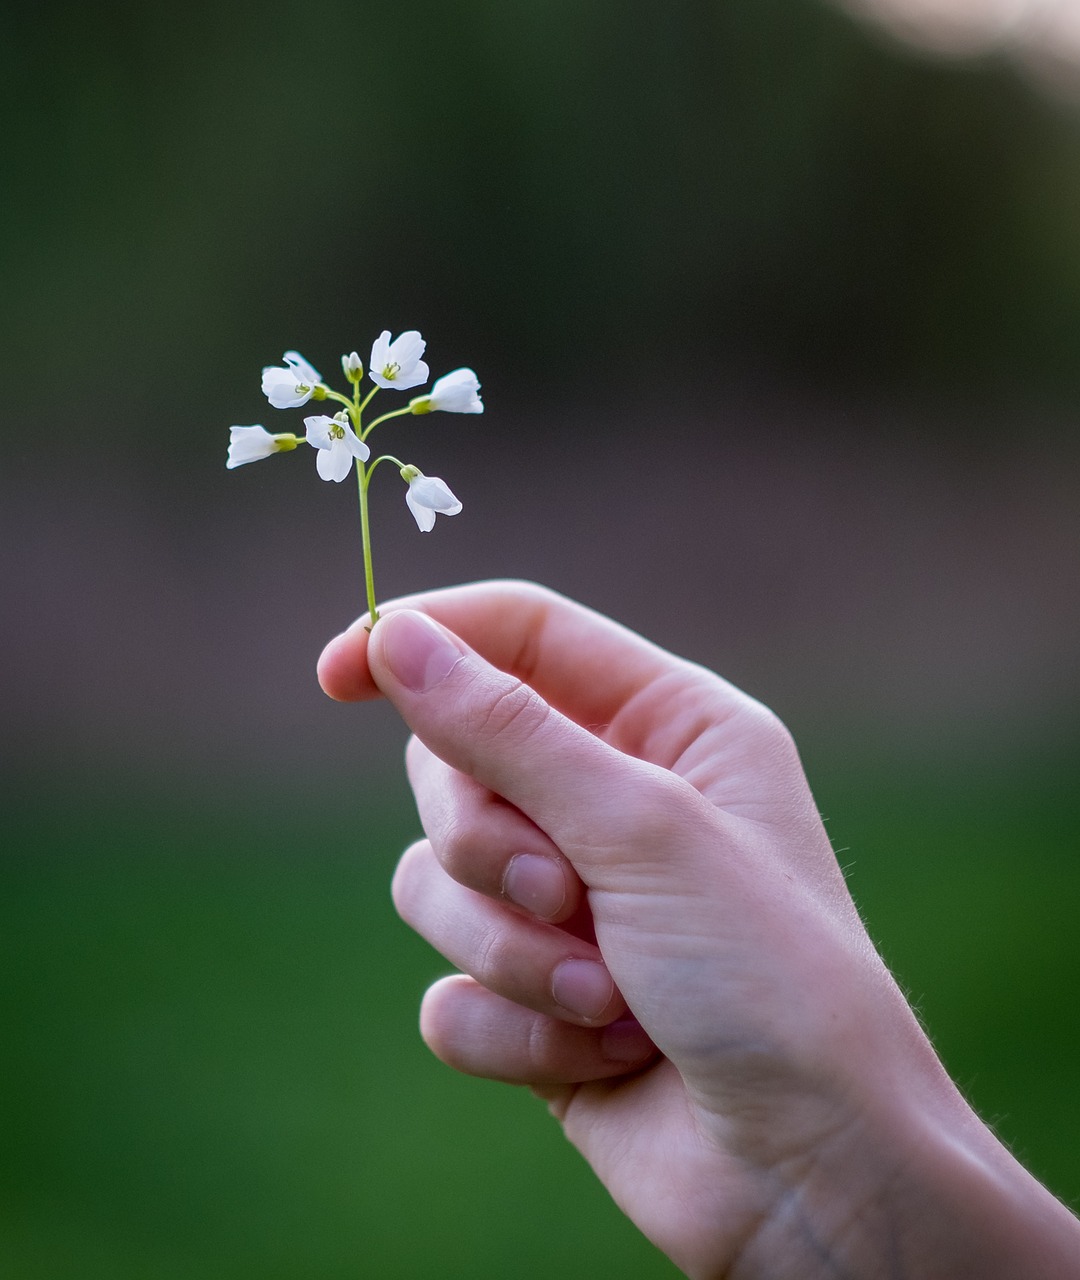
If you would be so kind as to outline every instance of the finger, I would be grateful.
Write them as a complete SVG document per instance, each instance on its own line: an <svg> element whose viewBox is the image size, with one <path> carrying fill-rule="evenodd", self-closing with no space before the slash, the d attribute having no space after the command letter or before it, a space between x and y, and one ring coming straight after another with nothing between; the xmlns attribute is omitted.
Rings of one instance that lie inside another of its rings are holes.
<svg viewBox="0 0 1080 1280"><path fill-rule="evenodd" d="M533 685L544 699L588 725L605 725L634 694L665 671L685 664L631 631L569 599L532 583L504 581L473 584L399 599L382 607L383 616L407 608L436 618L494 665ZM366 615L326 645L317 670L324 691L341 702L370 699L380 695L367 664L368 622Z"/></svg>
<svg viewBox="0 0 1080 1280"><path fill-rule="evenodd" d="M624 1020L602 1028L585 1028L549 1018L499 997L463 975L442 979L425 993L420 1016L421 1033L429 1048L444 1062L462 1072L491 1079L537 1087L579 1083L617 1076L642 1068L656 1056L656 1048L634 1020Z"/></svg>
<svg viewBox="0 0 1080 1280"><path fill-rule="evenodd" d="M444 762L510 802L541 828L565 854L588 886L627 889L631 878L648 869L652 885L668 883L673 871L700 869L716 845L718 815L689 784L664 770L619 752L553 709L532 688L489 664L425 614L403 611L387 615L374 630L368 651L373 675L413 731ZM617 871L616 881L591 878L600 868Z"/></svg>
<svg viewBox="0 0 1080 1280"><path fill-rule="evenodd" d="M711 671L678 658L601 615L535 584L504 581L472 584L404 598L383 606L387 615L410 608L438 619L492 664L532 686L548 704L632 756L647 759L683 777L720 807L761 822L772 816L815 825L816 813L807 788L795 783L803 776L796 749L784 726L768 709ZM368 661L369 635L364 617L327 645L319 663L319 679L328 695L345 702L379 696Z"/></svg>
<svg viewBox="0 0 1080 1280"><path fill-rule="evenodd" d="M492 898L499 898L540 918L560 923L575 915L582 903L583 885L569 862L547 835L518 810L471 778L449 767L414 736L406 753L407 767L423 828L445 872L461 884Z"/></svg>
<svg viewBox="0 0 1080 1280"><path fill-rule="evenodd" d="M394 904L402 918L455 966L498 995L550 1017L590 1026L600 1026L621 1017L627 1009L596 947L556 927L520 915L457 883L442 870L426 840L409 848L400 860L392 885Z"/></svg>

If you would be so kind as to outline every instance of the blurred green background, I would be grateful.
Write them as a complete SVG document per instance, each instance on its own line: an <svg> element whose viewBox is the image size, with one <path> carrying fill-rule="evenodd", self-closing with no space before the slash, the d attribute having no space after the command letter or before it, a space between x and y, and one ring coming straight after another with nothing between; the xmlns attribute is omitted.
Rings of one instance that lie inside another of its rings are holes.
<svg viewBox="0 0 1080 1280"><path fill-rule="evenodd" d="M434 375L469 363L484 382L484 417L408 423L388 446L452 484L466 511L421 540L392 484L374 491L377 582L382 595L504 573L543 579L725 674L773 706L792 726L856 900L961 1086L1031 1168L1071 1204L1080 1196L1077 1015L1080 551L1080 107L1002 58L934 62L811 0L676 0L670 5L422 0L400 12L365 3L250 6L226 1L173 7L53 4L6 13L0 84L7 158L0 224L7 447L0 469L0 724L5 837L0 876L0 1273L32 1279L675 1274L608 1202L539 1103L523 1092L454 1076L428 1056L414 1029L419 994L444 965L394 917L386 890L397 853L417 832L399 762L405 734L384 708L330 705L312 679L318 648L361 609L353 493L316 483L300 454L228 474L222 466L230 423L293 428L259 396L259 370L296 346L330 379L344 350L366 351L380 329L421 328Z"/></svg>

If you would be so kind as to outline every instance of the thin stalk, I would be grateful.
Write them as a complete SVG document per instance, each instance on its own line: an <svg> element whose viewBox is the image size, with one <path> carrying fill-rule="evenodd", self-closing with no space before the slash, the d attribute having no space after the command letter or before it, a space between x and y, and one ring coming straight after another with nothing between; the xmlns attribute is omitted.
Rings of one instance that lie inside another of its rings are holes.
<svg viewBox="0 0 1080 1280"><path fill-rule="evenodd" d="M374 588L367 489L371 471L366 469L362 461L358 458L356 463L358 482L366 594L372 627L379 619Z"/></svg>
<svg viewBox="0 0 1080 1280"><path fill-rule="evenodd" d="M324 387L324 399L330 399L340 403L350 410L350 416L354 401L347 398L339 393Z"/></svg>
<svg viewBox="0 0 1080 1280"><path fill-rule="evenodd" d="M400 416L411 414L412 410L410 406L405 407L389 412L377 418L366 427L363 432L362 439L366 439L373 429L377 426L390 419Z"/></svg>

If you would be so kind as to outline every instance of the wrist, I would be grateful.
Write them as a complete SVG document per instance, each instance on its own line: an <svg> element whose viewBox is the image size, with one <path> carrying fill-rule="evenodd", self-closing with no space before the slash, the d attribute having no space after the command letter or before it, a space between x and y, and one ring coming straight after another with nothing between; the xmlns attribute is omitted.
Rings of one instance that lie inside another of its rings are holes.
<svg viewBox="0 0 1080 1280"><path fill-rule="evenodd" d="M895 1097L868 1109L802 1162L793 1161L769 1175L776 1179L771 1210L726 1274L734 1280L806 1280L843 1275L873 1280L904 1276L905 1280L1016 1280L1076 1280L1080 1273L1080 1222L1014 1158L974 1114L939 1067L940 1076L927 1095Z"/></svg>

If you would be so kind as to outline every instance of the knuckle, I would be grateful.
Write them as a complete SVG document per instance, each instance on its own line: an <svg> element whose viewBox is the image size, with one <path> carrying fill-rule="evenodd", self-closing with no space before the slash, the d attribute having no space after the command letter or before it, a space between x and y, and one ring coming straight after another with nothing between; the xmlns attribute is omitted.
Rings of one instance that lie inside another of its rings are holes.
<svg viewBox="0 0 1080 1280"><path fill-rule="evenodd" d="M696 805L701 801L698 793L676 775L641 762L628 762L615 789L609 790L605 807L605 844L616 850L628 845L636 847L662 848L686 818L688 804ZM585 842L591 843L590 832L594 825L590 822L582 837Z"/></svg>
<svg viewBox="0 0 1080 1280"><path fill-rule="evenodd" d="M550 1064L552 1056L551 1033L551 1025L546 1019L534 1018L526 1024L524 1038L524 1057L534 1071L545 1074Z"/></svg>
<svg viewBox="0 0 1080 1280"><path fill-rule="evenodd" d="M475 878L472 871L477 859L478 843L472 822L463 814L456 812L447 815L435 846L435 853L442 868L451 878L460 883L469 884Z"/></svg>
<svg viewBox="0 0 1080 1280"><path fill-rule="evenodd" d="M541 730L550 712L549 708L523 681L514 680L472 714L471 735L481 742L519 745Z"/></svg>
<svg viewBox="0 0 1080 1280"><path fill-rule="evenodd" d="M779 762L797 761L797 749L791 732L777 714L760 702L749 702L745 709L746 732L760 749Z"/></svg>
<svg viewBox="0 0 1080 1280"><path fill-rule="evenodd" d="M489 989L494 989L500 985L507 965L508 949L506 937L499 927L488 927L477 937L473 961L469 968L474 979Z"/></svg>
<svg viewBox="0 0 1080 1280"><path fill-rule="evenodd" d="M411 734L407 742L405 750L405 760L406 770L410 778L414 777L426 761L430 753L426 747L415 734Z"/></svg>
<svg viewBox="0 0 1080 1280"><path fill-rule="evenodd" d="M416 897L423 861L430 851L430 846L426 840L420 840L409 846L400 857L391 882L391 898L398 915L408 924Z"/></svg>
<svg viewBox="0 0 1080 1280"><path fill-rule="evenodd" d="M551 588L543 584L533 580L523 578L505 579L501 585L507 595L513 595L521 605L537 605L546 607L561 599L560 595Z"/></svg>
<svg viewBox="0 0 1080 1280"><path fill-rule="evenodd" d="M420 1028L422 1037L433 1053L449 1065L461 1070L466 1070L465 1057L456 1047L454 1009L458 1006L460 998L469 987L471 981L459 973L439 979L428 988L421 1002L420 1017Z"/></svg>
<svg viewBox="0 0 1080 1280"><path fill-rule="evenodd" d="M568 1029L572 1035L576 1028L571 1030L561 1023L546 1016L538 1015L528 1021L524 1029L523 1057L528 1064L528 1070L535 1079L542 1080L557 1078L563 1074L564 1047Z"/></svg>
<svg viewBox="0 0 1080 1280"><path fill-rule="evenodd" d="M628 777L628 785L618 799L617 820L611 826L611 833L617 847L672 852L688 848L702 838L711 838L715 819L715 809L692 783L674 773L643 766Z"/></svg>

